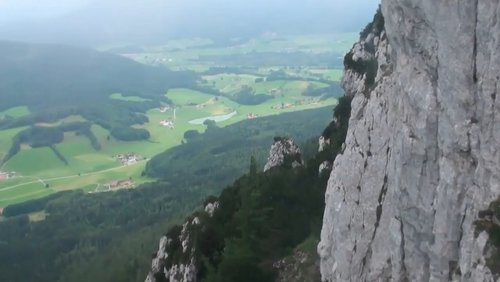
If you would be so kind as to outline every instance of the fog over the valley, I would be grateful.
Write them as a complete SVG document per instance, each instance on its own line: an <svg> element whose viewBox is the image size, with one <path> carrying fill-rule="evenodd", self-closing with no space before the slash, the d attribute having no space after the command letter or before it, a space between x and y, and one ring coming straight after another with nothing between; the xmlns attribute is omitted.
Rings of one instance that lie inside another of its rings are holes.
<svg viewBox="0 0 500 282"><path fill-rule="evenodd" d="M87 45L100 45L121 43L136 44L162 43L171 38L186 37L208 37L218 40L256 35L268 32L299 33L317 33L343 31L359 31L372 17L380 0L0 0L0 39L38 42L65 43Z"/></svg>

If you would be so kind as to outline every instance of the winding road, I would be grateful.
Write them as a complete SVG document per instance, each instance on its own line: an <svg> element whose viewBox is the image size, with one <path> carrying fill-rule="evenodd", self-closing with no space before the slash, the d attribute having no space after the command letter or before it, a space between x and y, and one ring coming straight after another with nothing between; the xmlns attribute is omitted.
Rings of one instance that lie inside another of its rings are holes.
<svg viewBox="0 0 500 282"><path fill-rule="evenodd" d="M17 178L34 178L37 180L22 183L2 188L0 188L0 192L11 190L16 188L35 183L40 182L44 184L45 183L49 181L54 181L68 179L81 177L102 174L111 171L118 170L122 168L131 166L139 164L148 161L146 160L142 160L130 165L124 165L99 171L81 174L51 178L43 179L35 177L29 176L21 176Z"/></svg>

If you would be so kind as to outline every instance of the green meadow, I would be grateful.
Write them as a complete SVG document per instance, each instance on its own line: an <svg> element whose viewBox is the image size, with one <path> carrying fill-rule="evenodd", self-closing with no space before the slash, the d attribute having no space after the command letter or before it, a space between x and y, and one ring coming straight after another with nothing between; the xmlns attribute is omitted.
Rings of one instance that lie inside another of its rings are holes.
<svg viewBox="0 0 500 282"><path fill-rule="evenodd" d="M159 108L152 109L147 112L149 122L142 126L150 132L151 136L148 141L140 141L126 142L113 139L107 130L97 125L93 125L91 130L97 138L102 147L99 151L93 149L88 139L82 136L78 136L73 132L65 133L63 142L54 146L67 158L68 165L62 162L48 147L38 148L31 148L27 146L22 146L21 151L5 164L3 170L8 171L14 171L18 174L18 178L0 182L0 207L34 198L44 196L53 192L84 187L96 187L115 180L132 178L135 182L142 183L152 179L141 178L141 173L145 166L145 162L138 163L130 166L123 166L113 158L114 155L133 152L146 158L150 158L167 149L182 144L184 137L184 133L188 130L197 130L202 133L205 129L205 125L195 125L188 123L195 119L226 114L236 111L236 115L226 121L220 122L218 126L226 126L247 119L247 114L253 113L259 116L277 115L281 113L322 107L336 104L336 98L331 98L320 101L300 96L300 90L306 87L307 82L277 82L263 83L256 88L260 91L267 91L275 88L282 89L282 93L260 105L252 106L239 105L226 97L218 97L187 89L172 89L166 94L176 106L174 128L167 128L160 125L160 121L166 119L174 120L174 109L162 113ZM0 150L7 151L10 145L9 139L22 129L18 128L2 131ZM292 108L272 109L282 104L294 104Z"/></svg>
<svg viewBox="0 0 500 282"><path fill-rule="evenodd" d="M220 66L218 59L231 58L223 61L225 65L249 67L248 63L242 64L237 60L232 60L231 56L254 54L260 55L267 54L271 56L278 54L291 53L298 52L315 55L329 53L334 54L342 62L343 57L346 53L358 39L359 33L332 33L328 34L298 35L284 35L262 36L231 46L220 47L208 39L194 39L188 40L182 39L169 41L164 45L146 47L142 53L128 53L123 55L142 63L154 65L164 65L174 70L192 70L198 72L203 72L214 66ZM322 61L322 68L326 67L330 70L338 69L342 69L341 65L335 68L328 67L328 61ZM282 63L273 65L273 67L287 65ZM287 62L293 62L293 57L291 56ZM312 65L306 65L308 68Z"/></svg>
<svg viewBox="0 0 500 282"><path fill-rule="evenodd" d="M147 99L137 96L123 96L123 94L119 93L114 93L110 95L110 99L120 100L123 101L138 102L151 101L151 99Z"/></svg>
<svg viewBox="0 0 500 282"><path fill-rule="evenodd" d="M53 146L66 159L67 165L48 147L32 148L24 144L15 156L2 165L1 171L16 172L16 178L0 181L0 207L48 195L57 191L80 189L90 192L113 180L132 179L138 184L155 180L142 176L147 159L185 142L184 133L189 130L205 131L206 126L202 124L192 124L191 121L207 117L217 117L237 112L228 119L218 122L219 127L227 126L247 119L249 115L259 117L278 115L283 113L336 105L337 101L336 97L322 95L317 97L305 96L304 92L308 89L327 89L331 84L340 82L342 70L326 65L306 65L298 67L264 66L247 69L230 70L211 73L206 71L221 64L206 58L216 60L226 56L252 54L256 52L308 52L312 54L327 52L340 56L351 47L352 43L357 39L357 34L330 34L306 36L286 36L275 39L258 38L237 46L223 47L214 46L210 40L200 39L189 39L172 41L162 46L145 47L142 54L123 54L142 63L154 65L163 65L175 70L192 70L200 73L199 89L175 88L164 94L173 103L167 109L151 108L146 113L149 122L132 127L147 129L151 135L148 140L127 142L114 139L108 130L96 124L91 125L91 131L101 146L101 150L94 149L88 138L75 132L64 132L64 141ZM264 94L270 97L258 105L245 105L235 102L234 96L245 88L251 88L255 94ZM6 153L12 144L12 138L27 127L0 130L0 157ZM142 156L145 160L126 166L117 161L114 155L132 153ZM55 127L65 123L87 121L80 115L71 115L55 122L34 124L38 126ZM152 101L138 96L125 96L120 93L111 93L108 98L133 103L139 103ZM0 112L0 118L5 116L20 117L31 114L27 107L17 107ZM284 73L289 78L267 81L266 77L277 71ZM216 89L221 95L202 92L207 88ZM161 121L172 121L173 127L162 126Z"/></svg>
<svg viewBox="0 0 500 282"><path fill-rule="evenodd" d="M8 116L15 118L26 116L30 114L28 107L24 106L18 106L20 107L15 107L8 109L4 111L0 111L0 119L5 117Z"/></svg>

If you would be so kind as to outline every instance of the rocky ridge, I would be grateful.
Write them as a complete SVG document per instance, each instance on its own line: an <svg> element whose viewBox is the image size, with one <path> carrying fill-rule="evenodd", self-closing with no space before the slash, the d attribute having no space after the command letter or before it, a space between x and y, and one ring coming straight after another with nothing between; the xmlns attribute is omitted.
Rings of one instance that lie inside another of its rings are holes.
<svg viewBox="0 0 500 282"><path fill-rule="evenodd" d="M158 251L153 256L151 270L146 278L145 282L159 282L163 281L176 282L193 282L197 281L197 266L196 255L197 251L194 245L195 238L193 238L193 234L199 234L198 230L201 224L200 218L195 216L189 219L182 225L181 231L174 229L169 232L171 233L164 236L160 239ZM217 201L211 201L206 204L204 210L200 212L205 216L211 217L219 205Z"/></svg>
<svg viewBox="0 0 500 282"><path fill-rule="evenodd" d="M498 273L491 268L490 234L485 230L477 230L476 225L480 211L484 211L500 194L500 109L498 97L500 78L500 21L496 20L500 12L500 2L491 0L456 1L410 0L382 0L382 14L378 14L379 24L382 15L384 30L376 29L374 24L346 57L343 84L346 94L353 97L351 116L344 150L335 160L328 184L321 240L318 249L321 259L321 273L323 281L498 281Z"/></svg>

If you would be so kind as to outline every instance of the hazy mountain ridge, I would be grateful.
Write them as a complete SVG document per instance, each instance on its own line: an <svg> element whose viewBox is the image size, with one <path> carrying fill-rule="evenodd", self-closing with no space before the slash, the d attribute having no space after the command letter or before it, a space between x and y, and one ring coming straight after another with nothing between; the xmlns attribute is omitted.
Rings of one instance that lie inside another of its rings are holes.
<svg viewBox="0 0 500 282"><path fill-rule="evenodd" d="M149 132L143 129L130 128L133 124L144 124L149 119L143 114L148 110L170 102L164 94L172 87L189 87L198 88L196 81L199 76L191 72L173 72L164 67L148 66L120 56L84 48L62 45L22 43L18 42L0 41L0 96L2 100L0 111L19 106L25 106L31 111L29 115L18 117L5 116L0 119L0 128L5 129L33 125L38 122L53 122L71 115L80 115L89 121L108 129L115 138L126 141L145 139L149 139ZM112 93L120 93L126 96L137 96L145 100L139 103L118 100L109 98Z"/></svg>
<svg viewBox="0 0 500 282"><path fill-rule="evenodd" d="M169 87L182 85L182 80L190 79L189 83L194 83L196 75L189 77L182 73L175 73L161 67L146 66L129 59L108 53L104 53L84 48L61 45L34 44L6 41L0 41L0 74L2 78L0 85L0 94L3 99L0 109L7 109L14 106L27 105L35 111L45 106L56 107L60 105L69 106L74 106L79 102L88 101L90 97L100 100L107 100L109 95L119 91L125 95L137 95L145 97L161 97Z"/></svg>

